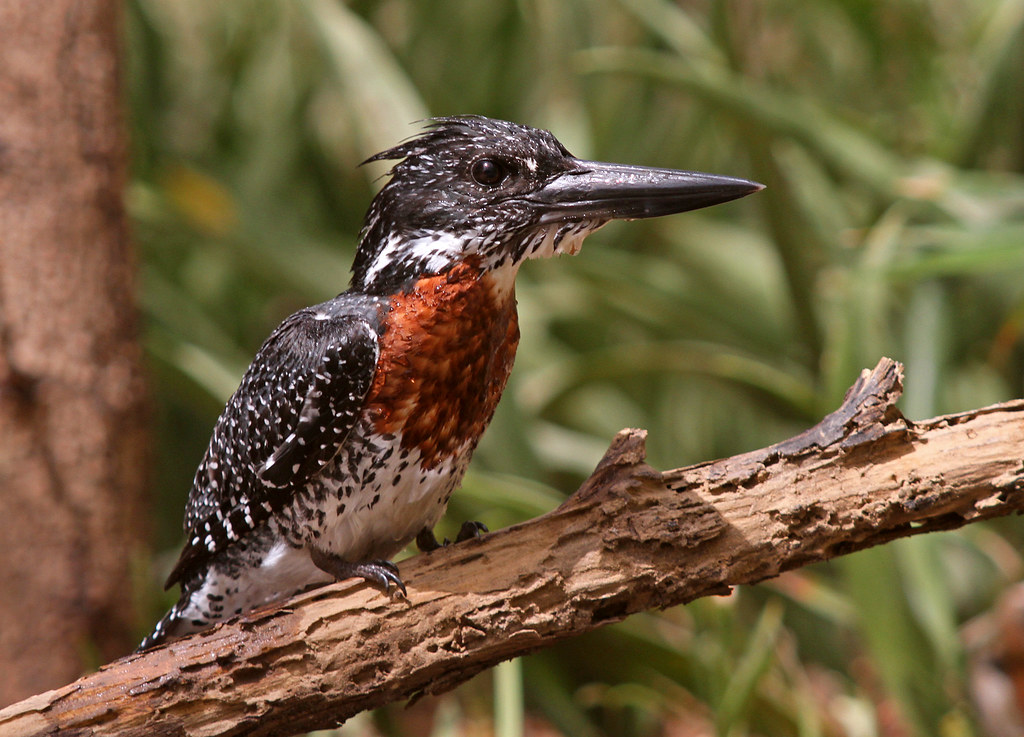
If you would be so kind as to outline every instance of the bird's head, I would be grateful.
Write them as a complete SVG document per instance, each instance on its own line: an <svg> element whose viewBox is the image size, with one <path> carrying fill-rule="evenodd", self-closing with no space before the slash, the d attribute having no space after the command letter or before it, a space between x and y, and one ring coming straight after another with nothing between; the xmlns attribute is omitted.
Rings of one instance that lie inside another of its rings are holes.
<svg viewBox="0 0 1024 737"><path fill-rule="evenodd" d="M353 288L368 293L385 294L401 291L421 277L439 274L472 257L484 271L517 266L525 259L578 251L584 237L613 219L645 218L692 210L736 199L761 189L762 185L746 180L700 173L578 160L548 131L478 116L434 118L425 132L366 161L401 160L390 170L390 179L369 207L353 269Z"/></svg>

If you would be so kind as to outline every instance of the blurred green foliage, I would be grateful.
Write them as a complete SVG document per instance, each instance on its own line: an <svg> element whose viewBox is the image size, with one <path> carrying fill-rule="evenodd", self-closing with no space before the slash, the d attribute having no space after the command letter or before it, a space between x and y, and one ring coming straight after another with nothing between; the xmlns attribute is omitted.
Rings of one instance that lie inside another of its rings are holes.
<svg viewBox="0 0 1024 737"><path fill-rule="evenodd" d="M357 167L364 158L416 132L415 121L434 115L473 112L548 127L580 157L711 171L762 180L770 188L741 202L677 218L613 225L589 239L580 257L527 264L518 283L523 338L510 387L448 517L483 519L494 529L551 509L588 473L618 428L646 427L652 463L670 468L763 446L801 430L835 407L860 370L887 354L907 364L906 415L921 418L1021 396L1024 360L1024 3L1019 0L722 0L352 0L128 1L125 34L134 166L129 202L140 252L141 302L159 425L153 574L144 591L153 620L168 602L155 592L178 550L182 505L213 422L259 343L286 313L344 290L361 220L384 167ZM510 665L406 713L396 706L354 720L338 732L347 735L478 734L653 735L981 735L970 700L962 624L987 612L1002 590L1021 575L1021 524L1008 521L893 544L794 573L723 599L641 616Z"/></svg>

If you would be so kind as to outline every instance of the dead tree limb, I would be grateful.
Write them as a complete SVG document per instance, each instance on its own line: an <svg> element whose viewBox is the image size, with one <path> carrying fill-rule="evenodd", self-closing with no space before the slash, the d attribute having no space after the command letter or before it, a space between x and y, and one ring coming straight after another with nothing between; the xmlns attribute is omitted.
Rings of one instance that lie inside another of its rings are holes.
<svg viewBox="0 0 1024 737"><path fill-rule="evenodd" d="M123 658L65 687L36 696L0 712L0 735L35 735L68 728L99 735L255 735L288 734L335 725L360 711L420 694L443 692L492 665L648 609L672 606L774 576L779 572L913 534L951 528L1024 509L1024 400L916 423L905 420L894 405L901 391L902 367L886 358L871 372L864 372L839 409L807 432L770 448L661 474L644 463L644 432L635 430L621 432L590 479L566 503L547 515L476 540L412 558L400 566L410 589L408 601L391 601L361 584L339 583L294 598L281 608L263 611L149 653Z"/></svg>

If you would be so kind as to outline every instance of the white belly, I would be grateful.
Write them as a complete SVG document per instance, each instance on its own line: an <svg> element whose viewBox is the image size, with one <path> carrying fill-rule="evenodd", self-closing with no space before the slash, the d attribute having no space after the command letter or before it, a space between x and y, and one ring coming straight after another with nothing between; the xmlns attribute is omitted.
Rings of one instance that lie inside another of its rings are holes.
<svg viewBox="0 0 1024 737"><path fill-rule="evenodd" d="M377 460L372 470L373 479L363 483L360 489L328 506L327 513L322 525L318 525L319 537L311 535L307 541L350 562L374 559L388 559L404 548L423 528L433 528L444 512L451 494L461 482L469 461L469 453L460 453L430 469L421 468L419 450L400 451L401 435L393 441L394 451L383 461Z"/></svg>
<svg viewBox="0 0 1024 737"><path fill-rule="evenodd" d="M263 555L260 564L237 575L213 565L200 586L190 594L178 635L204 625L287 597L309 587L333 582L333 577L313 564L307 547L312 545L352 563L392 557L406 546L423 528L433 528L445 511L449 497L461 482L471 453L462 453L427 470L420 467L418 450L402 451L400 435L382 449L378 441L371 455L364 450L358 458L339 457L334 460L345 469L351 459L356 472L322 483L327 498L311 511L309 498L296 502L285 516L298 535L274 534L275 540ZM186 623L191 619L197 620L191 628Z"/></svg>

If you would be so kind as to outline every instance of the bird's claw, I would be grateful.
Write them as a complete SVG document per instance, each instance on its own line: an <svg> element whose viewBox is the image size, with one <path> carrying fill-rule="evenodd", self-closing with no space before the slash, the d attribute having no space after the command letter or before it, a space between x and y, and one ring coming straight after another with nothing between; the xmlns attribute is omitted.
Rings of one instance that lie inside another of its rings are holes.
<svg viewBox="0 0 1024 737"><path fill-rule="evenodd" d="M400 576L399 569L392 561L377 559L353 563L342 559L333 554L322 551L313 547L310 552L312 561L317 567L333 576L339 581L350 578L361 578L369 584L389 596L393 596L393 590L400 592L403 596L408 597L406 587Z"/></svg>
<svg viewBox="0 0 1024 737"><path fill-rule="evenodd" d="M418 549L424 553L433 551L452 544L446 537L442 542L438 542L431 529L425 527L417 535L415 541ZM467 521L462 524L454 542L458 543L477 538L490 531L484 523L477 521Z"/></svg>
<svg viewBox="0 0 1024 737"><path fill-rule="evenodd" d="M404 598L408 596L406 587L400 576L399 569L393 562L381 559L368 561L356 564L352 570L352 575L360 577L373 586L382 590L386 595L392 596L399 591Z"/></svg>
<svg viewBox="0 0 1024 737"><path fill-rule="evenodd" d="M455 541L457 543L478 538L489 531L488 527L483 523L478 521L466 520L461 526Z"/></svg>

